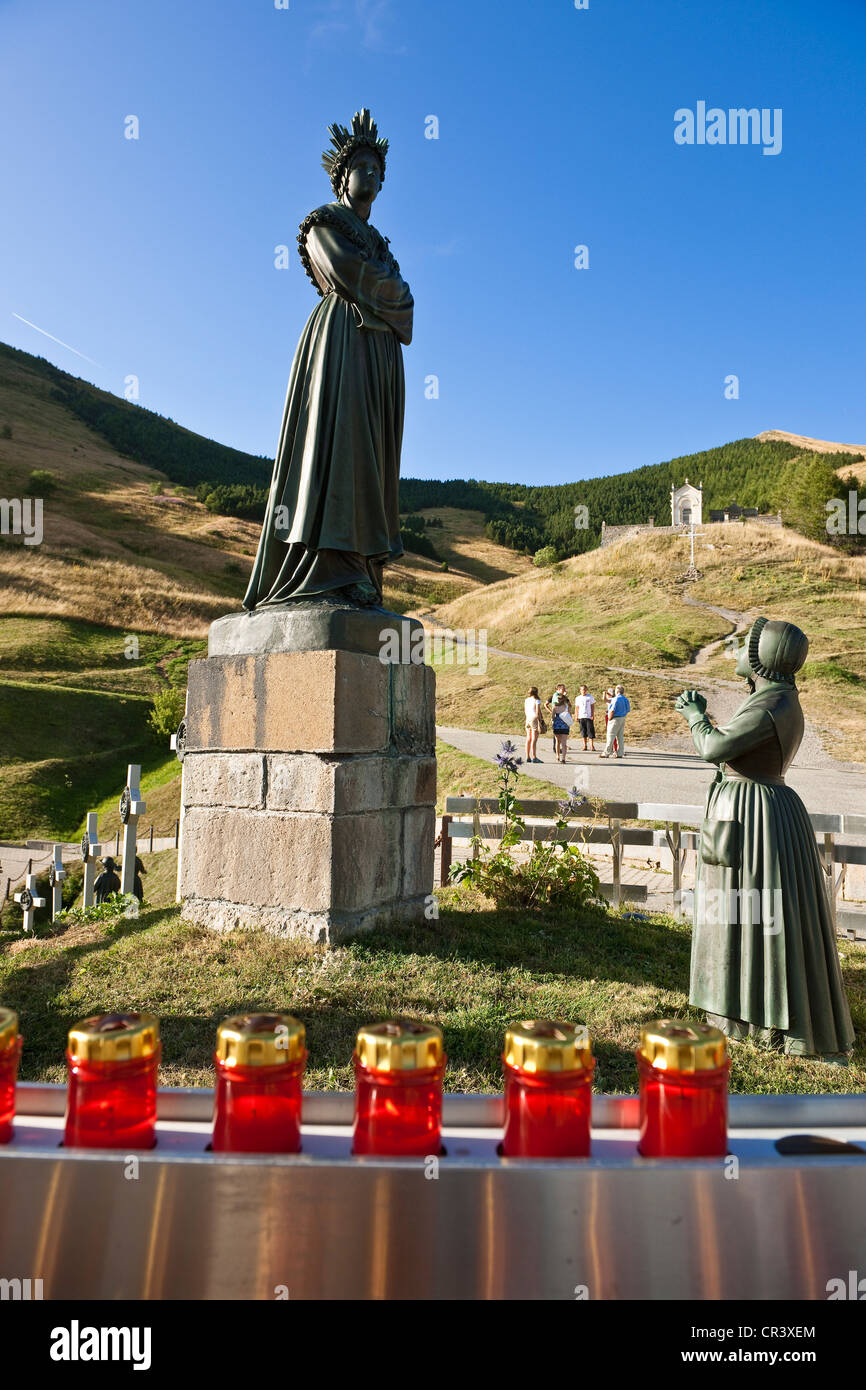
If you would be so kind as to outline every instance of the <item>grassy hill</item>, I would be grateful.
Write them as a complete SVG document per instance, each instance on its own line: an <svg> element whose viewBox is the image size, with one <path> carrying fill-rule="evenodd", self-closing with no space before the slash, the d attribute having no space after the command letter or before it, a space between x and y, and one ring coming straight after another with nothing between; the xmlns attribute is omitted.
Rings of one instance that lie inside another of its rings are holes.
<svg viewBox="0 0 866 1390"><path fill-rule="evenodd" d="M443 725L505 731L522 724L522 701L529 684L537 684L547 697L560 679L573 691L584 680L596 694L617 679L627 684L633 707L631 725L636 743L654 734L681 732L681 719L673 712L671 675L702 647L731 633L731 623L712 612L683 602L684 595L746 615L746 621L759 614L792 620L810 637L810 657L799 682L807 714L837 747L842 733L846 758L866 760L866 559L843 554L785 529L751 524L703 528L695 559L704 578L686 587L681 580L689 558L685 539L671 535L643 536L504 581L436 609L435 621L443 627L487 629L489 646L524 657L519 661L493 650L485 674L472 675L467 666L440 664L437 673L437 720ZM732 679L732 662L722 654L702 668L702 674Z"/></svg>
<svg viewBox="0 0 866 1390"><path fill-rule="evenodd" d="M108 833L128 761L141 762L150 814L159 829L170 829L176 815L178 766L146 723L151 700L165 686L184 687L188 659L203 652L209 622L239 607L261 528L256 520L215 514L189 491L202 476L262 483L270 462L228 449L61 372L43 360L0 344L0 497L44 497L44 542L30 548L15 536L0 537L0 838L78 834L86 811L100 806ZM490 484L409 481L404 482L403 505L424 516L439 559L409 553L387 572L386 604L399 612L431 612L448 625L489 629L490 644L527 656L526 663L492 653L484 677L444 665L439 674L439 721L468 727L511 726L526 683L586 679L598 688L622 668L670 670L729 628L721 618L681 603L682 542L669 538L587 554L545 572L490 533L517 520L563 513L573 531L573 497L595 487L600 508L610 479L532 489ZM769 538L737 527L736 540L700 556L706 580L692 592L741 610L757 604L802 620L813 641L809 695L829 725L844 691L844 718L853 724L849 754L862 747L863 635L859 561L777 531ZM751 459L759 470L794 456L844 457L856 471L860 449L769 431L764 437L641 470L617 480L618 506L634 509L624 520L643 520L647 480L666 497L672 469L721 489ZM671 727L670 685L651 675L630 675L636 738Z"/></svg>
<svg viewBox="0 0 866 1390"><path fill-rule="evenodd" d="M838 446L772 430L754 438L745 438L664 462L637 467L626 473L541 486L457 480L402 480L401 496L414 510L445 505L480 508L485 512L487 536L529 552L550 544L562 558L590 550L598 544L603 520L609 525L645 523L651 515L661 525L670 518L670 490L687 479L703 483L704 516L733 502L766 513L780 510L786 523L819 539L825 535L825 499L836 495L866 456L857 446ZM583 508L580 527L576 525L576 507Z"/></svg>
<svg viewBox="0 0 866 1390"><path fill-rule="evenodd" d="M155 741L146 721L153 696L167 685L185 687L187 660L205 652L208 625L218 616L239 609L261 528L257 521L216 515L152 463L121 454L100 430L121 436L118 421L147 416L141 439L130 435L124 445L177 470L166 442L178 441L177 456L186 448L204 472L214 477L229 451L61 372L42 360L0 344L0 497L44 497L44 541L35 547L12 535L0 537L0 839L79 835L87 809L101 808L100 822L109 834L128 762L142 763L149 813L159 829L171 829L177 812L179 768L162 741ZM529 560L484 538L483 515L444 510L435 533L443 563L411 555L389 570L386 602L398 611L423 610L473 591L489 580L525 570ZM269 476L269 462L238 455L246 476Z"/></svg>

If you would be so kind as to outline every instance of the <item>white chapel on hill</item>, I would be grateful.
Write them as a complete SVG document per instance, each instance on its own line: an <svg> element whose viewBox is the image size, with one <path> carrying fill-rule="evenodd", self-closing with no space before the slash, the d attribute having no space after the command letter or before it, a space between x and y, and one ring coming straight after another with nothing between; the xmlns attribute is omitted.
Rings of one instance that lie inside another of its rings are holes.
<svg viewBox="0 0 866 1390"><path fill-rule="evenodd" d="M702 482L697 486L690 484L687 477L680 487L671 487L671 524L675 527L693 525L700 526L702 521Z"/></svg>

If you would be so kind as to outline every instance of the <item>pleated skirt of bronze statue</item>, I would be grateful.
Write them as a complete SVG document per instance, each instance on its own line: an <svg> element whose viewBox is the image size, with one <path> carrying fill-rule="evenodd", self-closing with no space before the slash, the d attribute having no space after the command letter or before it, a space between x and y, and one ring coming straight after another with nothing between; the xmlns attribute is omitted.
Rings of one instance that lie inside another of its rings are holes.
<svg viewBox="0 0 866 1390"><path fill-rule="evenodd" d="M252 609L330 593L352 584L372 582L381 593L381 565L402 555L399 519L398 484L405 397L402 349L393 332L358 328L351 304L332 292L319 303L305 326L292 364L267 511L244 606Z"/></svg>
<svg viewBox="0 0 866 1390"><path fill-rule="evenodd" d="M780 782L771 784L719 774L709 790L706 813L708 822L732 821L739 844L731 865L699 862L695 893L694 930L691 963L690 1003L707 1011L709 1019L734 1039L748 1038L790 1054L844 1061L855 1037L844 986L825 879L808 814L796 791Z"/></svg>

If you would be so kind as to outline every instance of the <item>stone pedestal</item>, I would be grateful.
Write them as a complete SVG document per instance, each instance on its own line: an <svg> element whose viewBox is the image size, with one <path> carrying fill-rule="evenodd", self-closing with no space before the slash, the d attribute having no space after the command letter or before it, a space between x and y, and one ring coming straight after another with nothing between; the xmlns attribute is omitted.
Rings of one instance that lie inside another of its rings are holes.
<svg viewBox="0 0 866 1390"><path fill-rule="evenodd" d="M332 943L390 920L421 919L432 892L436 787L434 673L423 662L422 625L396 615L331 605L311 605L222 618L211 627L208 658L190 664L183 770L181 845L177 891L187 919L221 930L247 926Z"/></svg>

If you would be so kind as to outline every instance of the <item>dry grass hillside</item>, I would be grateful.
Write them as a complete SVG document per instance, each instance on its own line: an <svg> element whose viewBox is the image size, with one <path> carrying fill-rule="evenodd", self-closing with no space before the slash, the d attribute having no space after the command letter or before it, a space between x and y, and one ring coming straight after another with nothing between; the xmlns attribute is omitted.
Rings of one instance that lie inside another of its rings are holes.
<svg viewBox="0 0 866 1390"><path fill-rule="evenodd" d="M141 761L157 819L172 824L178 767L147 726L151 700L166 685L183 690L188 659L201 653L210 621L239 607L259 535L259 523L211 514L188 490L171 484L163 474L120 455L59 401L37 359L0 354L0 498L44 496L44 542L32 547L10 534L0 540L0 835L75 834L86 809L99 805L110 816L127 761ZM482 512L433 506L423 511L438 560L410 554L387 572L385 603L400 612L430 613L447 626L487 630L491 650L485 671L443 663L439 669L438 722L476 728L513 728L527 684L589 683L597 693L613 678L624 679L635 704L634 737L651 737L676 727L670 704L678 669L700 649L731 630L724 617L683 602L684 542L662 535L589 554L545 570L486 537ZM814 720L847 735L849 756L866 756L866 679L862 563L786 532L751 527L705 528L698 559L705 578L689 590L693 597L744 612L781 613L802 624L812 639L812 657L802 685ZM818 449L855 449L770 430L763 435ZM721 657L703 670L730 675ZM37 470L51 474L47 489L31 479ZM134 657L126 647L130 635L139 642Z"/></svg>
<svg viewBox="0 0 866 1390"><path fill-rule="evenodd" d="M44 498L44 542L38 546L24 546L23 539L5 535L0 546L0 616L77 617L135 632L203 638L212 619L239 607L260 533L260 523L212 514L185 489L173 486L162 473L118 455L103 439L53 398L50 381L24 362L4 358L0 364L0 421L12 436L0 438L0 497L40 496L29 480L36 469L51 472L55 485ZM486 539L482 514L443 508L426 514L439 516L444 524L430 533L445 564L409 553L387 572L386 602L400 611L422 610L527 567L529 560Z"/></svg>
<svg viewBox="0 0 866 1390"><path fill-rule="evenodd" d="M0 837L77 835L86 810L96 808L109 832L127 761L140 762L149 805L159 829L171 828L177 811L179 766L147 725L152 697L167 686L185 687L187 660L202 653L209 624L221 614L239 609L260 532L260 523L212 514L187 489L172 485L164 474L120 455L59 401L38 360L6 352L0 355L0 498L43 498L43 542L32 546L16 535L0 536ZM436 513L444 524L431 529L441 560L409 555L387 572L386 603L399 611L422 611L527 567L530 561L485 539L483 515L444 508ZM33 473L51 474L47 485Z"/></svg>
<svg viewBox="0 0 866 1390"><path fill-rule="evenodd" d="M12 437L0 439L0 495L8 498L41 495L29 482L33 470L48 470L55 483L43 498L44 543L27 547L20 538L4 535L0 549L0 614L80 617L132 631L203 636L211 620L236 604L256 542L257 528L253 523L210 515L202 505L170 486L162 474L116 454L100 437L53 399L49 383L25 364L4 360L0 381L0 418Z"/></svg>
<svg viewBox="0 0 866 1390"><path fill-rule="evenodd" d="M755 436L759 440L781 440L786 441L797 447L820 453L849 453L859 455L866 455L866 446L861 446L821 440L780 430L767 430ZM845 471L849 471L862 482L866 479L866 460L858 463L854 463Z"/></svg>
<svg viewBox="0 0 866 1390"><path fill-rule="evenodd" d="M407 552L399 563L388 567L385 573L385 604L395 611L416 614L427 612L433 606L448 603L461 596L476 592L483 586L532 569L531 559L493 541L485 535L483 514L477 511L447 507L420 509L427 522L434 518L443 524L426 530L441 559L435 560Z"/></svg>
<svg viewBox="0 0 866 1390"><path fill-rule="evenodd" d="M682 579L688 560L687 542L671 535L647 536L580 556L545 570L533 570L437 608L434 621L441 627L486 629L490 652L486 672L472 672L466 664L442 664L438 670L437 715L440 724L505 730L520 722L526 686L536 683L548 698L555 683L564 679L571 692L584 680L597 695L609 683L622 679L632 698L634 739L678 731L671 698L678 687L676 672L701 648L730 634L733 624L709 609L683 602L686 597L744 615L744 624L760 613L797 622L811 638L810 658L800 683L809 718L830 735L841 728L847 735L846 757L866 759L866 559L846 556L787 530L753 524L703 528L696 556L703 579L688 585ZM721 654L701 672L731 679L732 664Z"/></svg>

